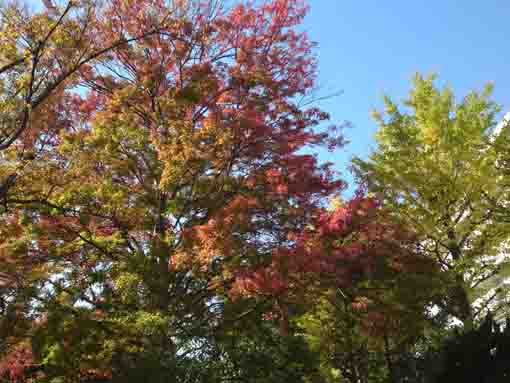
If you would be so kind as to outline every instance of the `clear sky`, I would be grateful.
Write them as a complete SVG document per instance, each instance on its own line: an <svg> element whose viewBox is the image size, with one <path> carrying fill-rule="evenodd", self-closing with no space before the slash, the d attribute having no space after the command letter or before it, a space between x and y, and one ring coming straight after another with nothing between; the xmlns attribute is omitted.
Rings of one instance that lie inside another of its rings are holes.
<svg viewBox="0 0 510 383"><path fill-rule="evenodd" d="M370 109L381 107L384 92L399 101L405 97L410 87L410 81L415 72L434 72L439 74L441 82L450 84L459 98L472 89L481 89L487 81L495 82L494 100L503 105L505 110L510 110L510 0L386 0L308 0L311 10L303 26L313 40L319 44L317 51L319 59L321 94L342 90L341 96L320 103L321 107L332 114L335 121L348 120L355 126L345 132L351 142L344 151L332 155L322 154L321 159L333 161L338 169L345 172L350 158L354 155L366 156L374 145L373 135L377 127L370 117ZM347 173L343 178L350 180Z"/></svg>

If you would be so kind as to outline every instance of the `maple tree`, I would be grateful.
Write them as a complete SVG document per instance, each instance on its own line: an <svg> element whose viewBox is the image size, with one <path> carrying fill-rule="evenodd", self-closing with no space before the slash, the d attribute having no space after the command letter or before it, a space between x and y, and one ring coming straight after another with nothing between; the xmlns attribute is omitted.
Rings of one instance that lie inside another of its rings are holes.
<svg viewBox="0 0 510 383"><path fill-rule="evenodd" d="M45 0L41 11L32 15L26 6L13 1L1 5L0 14L0 153L15 145L18 156L9 156L8 160L11 165L7 174L0 174L0 198L4 196L18 176L31 161L52 144L61 129L66 126L65 105L69 89L75 89L79 85L81 73L88 70L91 66L107 59L111 51L149 36L164 32L174 20L179 7L173 4L154 3L148 11L130 15L137 22L138 26L123 24L115 29L104 27L106 18L119 23L124 16L111 17L117 4L108 2L82 1L69 1L60 5L49 0Z"/></svg>
<svg viewBox="0 0 510 383"><path fill-rule="evenodd" d="M316 65L312 42L297 28L308 8L298 0L275 0L256 5L240 3L227 10L215 1L110 0L99 7L96 3L71 3L62 9L48 2L44 11L32 16L15 12L2 25L2 43L12 51L3 59L1 98L3 139L0 167L3 184L0 223L1 374L15 381L140 381L211 381L236 378L255 382L300 379L314 371L314 360L305 341L296 333L294 317L326 290L351 287L376 276L381 268L398 275L417 264L420 271L435 268L414 257L413 236L386 216L377 200L360 195L330 212L326 203L345 186L328 163L320 164L315 156L301 151L322 145L333 151L344 143L336 127L326 130L319 126L330 118L309 99L315 85ZM267 365L267 373L261 376L252 372L254 360ZM373 322L389 323L392 313L378 312ZM286 366L291 350L301 350L291 368ZM21 25L8 22L22 16ZM19 42L28 40L24 53ZM359 303L365 296L352 296Z"/></svg>
<svg viewBox="0 0 510 383"><path fill-rule="evenodd" d="M356 206L352 223L347 226L353 231L347 234L337 231L333 233L334 243L343 249L349 244L364 247L363 253L368 255L363 261L370 263L368 269L360 273L355 281L343 284L341 278L328 279L323 273L315 284L320 287L312 291L307 301L307 308L293 319L296 331L304 335L313 352L318 353L320 360L320 374L325 382L345 381L350 382L375 382L398 381L396 376L400 374L402 359L416 351L416 345L431 326L429 308L439 292L437 286L441 286L438 266L434 261L420 253L414 235L391 218L391 211L381 206L372 197L359 200L355 199L347 203L335 203L331 214L336 217ZM321 239L320 243L327 244L327 240ZM337 271L345 272L344 266ZM323 249L321 254L329 254ZM373 209L375 203L379 208Z"/></svg>
<svg viewBox="0 0 510 383"><path fill-rule="evenodd" d="M22 135L33 136L43 127L37 121L44 113L44 104L51 103L51 99L59 96L65 88L75 85L78 73L86 70L89 65L102 61L115 49L152 35L163 33L172 21L177 9L175 5L163 7L163 3L153 3L150 10L130 15L139 25L123 25L115 29L105 30L101 18L111 17L116 3L77 2L70 1L61 6L49 0L45 0L43 11L36 14L30 14L27 8L16 3L7 3L2 7L0 42L1 51L0 62L0 70L2 90L2 121L0 143L0 150L5 150L17 141ZM118 23L123 16L118 15Z"/></svg>

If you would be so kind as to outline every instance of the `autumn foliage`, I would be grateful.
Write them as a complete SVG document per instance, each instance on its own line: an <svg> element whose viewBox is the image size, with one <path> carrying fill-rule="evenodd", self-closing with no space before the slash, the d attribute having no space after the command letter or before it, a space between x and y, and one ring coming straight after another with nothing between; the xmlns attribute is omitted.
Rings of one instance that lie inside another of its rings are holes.
<svg viewBox="0 0 510 383"><path fill-rule="evenodd" d="M212 1L111 0L101 4L74 3L61 7L47 1L43 11L30 17L34 42L47 36L45 43L28 47L29 57L1 72L6 93L1 93L0 112L11 114L22 131L5 130L6 137L0 161L0 179L16 174L14 183L3 189L0 245L2 317L1 373L10 380L63 378L67 381L83 381L92 377L118 381L137 380L145 370L153 379L176 378L186 382L196 363L216 363L221 349L221 341L237 323L248 319L265 327L276 320L282 337L291 335L290 318L295 307L335 288L353 288L366 279L386 278L381 266L392 275L433 271L433 265L414 258L413 236L391 220L378 200L361 195L328 210L328 205L345 185L328 163L321 165L311 151L320 146L333 151L344 144L337 128L322 128L330 116L312 105L316 76L314 45L298 28L308 8L298 0L277 0L236 5L228 10ZM24 57L8 22L4 22L1 43L10 47L2 62ZM354 307L368 311L371 300L360 293L353 301ZM74 36L86 18L88 22L79 39ZM9 92L27 95L13 103ZM19 71L20 81L10 78L10 70Z"/></svg>

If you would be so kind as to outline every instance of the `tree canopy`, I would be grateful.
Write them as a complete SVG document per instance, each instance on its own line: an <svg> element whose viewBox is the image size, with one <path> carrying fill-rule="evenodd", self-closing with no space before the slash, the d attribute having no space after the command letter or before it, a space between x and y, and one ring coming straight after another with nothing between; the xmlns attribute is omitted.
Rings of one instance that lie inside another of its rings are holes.
<svg viewBox="0 0 510 383"><path fill-rule="evenodd" d="M356 173L372 192L377 193L400 220L420 237L421 252L438 261L444 272L452 277L452 285L438 304L450 314L465 322L470 322L495 302L504 303L509 293L500 279L507 271L507 243L509 231L508 221L499 218L497 205L509 200L507 176L499 161L507 149L500 143L506 141L506 129L497 136L493 133L498 121L499 106L490 100L491 86L487 86L481 93L473 92L458 101L449 87L438 89L433 76L426 78L418 75L414 81L414 86L402 109L387 97L385 114L375 113L375 117L380 126L377 136L379 148L368 160L357 159L354 163Z"/></svg>
<svg viewBox="0 0 510 383"><path fill-rule="evenodd" d="M1 174L3 179L0 251L2 267L2 368L13 380L68 381L107 379L115 381L137 381L143 377L155 381L221 381L228 379L259 381L302 380L314 372L313 356L302 336L295 333L292 318L302 311L304 302L313 303L320 291L353 287L385 267L398 272L413 259L412 235L386 219L376 200L360 196L330 212L327 203L345 186L328 163L320 164L314 155L302 153L304 147L324 146L332 150L344 144L334 127L326 131L316 128L330 117L310 103L316 75L316 61L308 37L295 29L308 9L298 1L281 0L226 9L214 2L113 1L102 3L69 3L63 7L47 2L41 13L28 14L14 4L4 8L3 49L2 90L3 131ZM267 366L267 373L253 374L253 363ZM289 352L297 359L287 367Z"/></svg>
<svg viewBox="0 0 510 383"><path fill-rule="evenodd" d="M319 161L318 149L341 150L346 142L340 129L316 103L317 62L315 45L299 27L309 8L300 0L274 0L225 4L221 1L141 0L72 1L60 4L47 0L34 12L16 1L0 6L0 380L12 382L260 382L399 382L424 372L414 365L448 342L435 340L450 334L448 318L459 317L470 330L481 313L496 302L503 306L505 260L500 260L508 234L504 136L491 136L499 109L489 98L489 92L473 93L458 103L449 89L439 90L432 79L417 78L404 112L387 98L388 120L380 116L379 148L368 161L354 161L362 185L352 198L344 200L341 195L346 185L333 164Z"/></svg>

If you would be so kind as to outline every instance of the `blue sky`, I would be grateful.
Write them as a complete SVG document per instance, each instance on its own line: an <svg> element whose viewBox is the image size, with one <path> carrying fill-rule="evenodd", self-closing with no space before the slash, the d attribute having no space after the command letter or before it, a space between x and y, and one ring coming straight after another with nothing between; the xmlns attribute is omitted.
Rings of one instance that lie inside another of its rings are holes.
<svg viewBox="0 0 510 383"><path fill-rule="evenodd" d="M341 96L320 103L321 107L332 114L334 121L349 120L355 126L345 132L351 142L344 151L332 154L321 154L321 159L333 161L338 169L344 172L344 178L350 180L346 171L349 160L353 155L367 156L371 148L375 147L373 135L377 127L370 117L370 110L381 107L382 95L386 93L396 100L403 100L409 89L414 72L437 72L441 82L450 84L459 98L472 89L481 89L487 81L495 82L494 99L510 111L510 2L506 0L487 0L483 1L467 0L387 0L309 0L311 10L303 26L313 40L318 42L319 74L322 95L342 90Z"/></svg>

